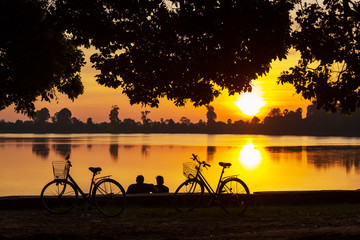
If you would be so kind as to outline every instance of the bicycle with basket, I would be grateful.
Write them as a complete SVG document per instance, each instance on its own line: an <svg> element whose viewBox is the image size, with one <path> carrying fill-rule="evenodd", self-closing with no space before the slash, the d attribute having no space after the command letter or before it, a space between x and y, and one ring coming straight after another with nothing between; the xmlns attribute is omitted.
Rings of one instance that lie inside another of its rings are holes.
<svg viewBox="0 0 360 240"><path fill-rule="evenodd" d="M225 170L231 166L231 163L219 162L219 165L223 168L215 191L212 188L201 172L203 168L211 167L204 161L200 161L198 155L193 154L191 159L195 162L187 162L183 164L183 172L187 179L177 189L174 194L175 202L175 207L178 211L183 212L190 211L199 205L204 197L205 190L207 190L210 199L210 203L218 203L223 208L226 213L231 214L239 215L244 213L248 207L249 196L250 192L246 184L235 175L231 176L223 177Z"/></svg>
<svg viewBox="0 0 360 240"><path fill-rule="evenodd" d="M123 187L118 182L111 178L112 175L95 178L102 170L100 167L90 167L89 170L93 173L90 186L89 193L85 194L75 181L70 174L70 169L72 165L70 161L70 156L65 157L65 161L53 161L53 166L54 180L45 185L41 192L41 201L46 210L55 214L65 213L73 209L77 202L79 193L89 204L93 205L103 214L107 216L117 216L122 213L125 207L125 192Z"/></svg>

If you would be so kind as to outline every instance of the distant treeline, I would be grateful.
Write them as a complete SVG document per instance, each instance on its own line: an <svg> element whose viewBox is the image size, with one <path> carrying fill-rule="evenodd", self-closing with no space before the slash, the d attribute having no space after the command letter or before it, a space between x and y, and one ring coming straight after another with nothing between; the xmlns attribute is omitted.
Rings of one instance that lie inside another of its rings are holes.
<svg viewBox="0 0 360 240"><path fill-rule="evenodd" d="M85 123L72 116L70 109L65 108L55 114L52 118L47 108L40 109L32 120L26 121L7 122L4 120L0 120L0 133L197 133L220 134L258 134L281 135L306 135L329 136L360 136L360 113L355 113L351 116L347 116L339 113L326 113L325 111L316 109L315 105L310 105L307 109L306 117L302 119L302 109L299 108L295 111L290 111L286 109L282 111L278 108L273 108L262 121L257 117L253 117L252 121L245 121L241 120L235 121L228 119L227 122L216 121L217 116L212 106L207 106L208 111L206 115L207 121L200 120L198 123L192 123L188 117L182 117L177 123L172 119L161 119L161 121L152 121L148 116L151 111L145 111L141 112L141 121L137 121L127 118L120 120L118 116L119 110L118 106L113 106L110 112L109 117L110 122L94 123L90 117Z"/></svg>

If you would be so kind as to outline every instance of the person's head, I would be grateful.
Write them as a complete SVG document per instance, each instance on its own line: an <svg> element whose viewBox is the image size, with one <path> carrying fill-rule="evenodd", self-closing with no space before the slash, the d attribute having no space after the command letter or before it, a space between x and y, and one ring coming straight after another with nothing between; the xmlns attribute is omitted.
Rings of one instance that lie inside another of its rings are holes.
<svg viewBox="0 0 360 240"><path fill-rule="evenodd" d="M138 175L136 179L136 182L139 184L143 184L144 182L144 177L142 175Z"/></svg>
<svg viewBox="0 0 360 240"><path fill-rule="evenodd" d="M156 177L157 185L163 185L164 181L164 178L162 176L158 176Z"/></svg>

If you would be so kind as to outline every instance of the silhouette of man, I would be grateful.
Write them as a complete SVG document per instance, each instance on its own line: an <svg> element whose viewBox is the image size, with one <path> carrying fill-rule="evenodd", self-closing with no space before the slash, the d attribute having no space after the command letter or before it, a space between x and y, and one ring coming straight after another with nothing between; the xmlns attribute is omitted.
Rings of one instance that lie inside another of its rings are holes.
<svg viewBox="0 0 360 240"><path fill-rule="evenodd" d="M144 178L142 175L138 175L136 179L136 184L132 184L128 187L127 192L128 193L144 193L157 192L157 190L155 189L153 184L148 184L144 183Z"/></svg>
<svg viewBox="0 0 360 240"><path fill-rule="evenodd" d="M163 185L164 183L164 178L162 176L158 176L156 177L157 185L155 187L158 191L160 193L169 193L169 188L167 186Z"/></svg>

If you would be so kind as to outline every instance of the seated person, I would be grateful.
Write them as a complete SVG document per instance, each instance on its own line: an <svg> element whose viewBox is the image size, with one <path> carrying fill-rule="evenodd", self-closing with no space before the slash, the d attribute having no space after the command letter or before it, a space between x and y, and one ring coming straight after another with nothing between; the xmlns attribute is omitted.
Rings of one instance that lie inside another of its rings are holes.
<svg viewBox="0 0 360 240"><path fill-rule="evenodd" d="M148 184L144 183L144 178L142 175L138 175L136 179L136 184L131 184L128 188L126 193L144 193L157 192L157 189L155 189L153 184Z"/></svg>
<svg viewBox="0 0 360 240"><path fill-rule="evenodd" d="M155 187L158 191L158 193L169 193L169 188L167 186L163 185L164 183L164 178L162 176L158 176L156 177L157 185Z"/></svg>

